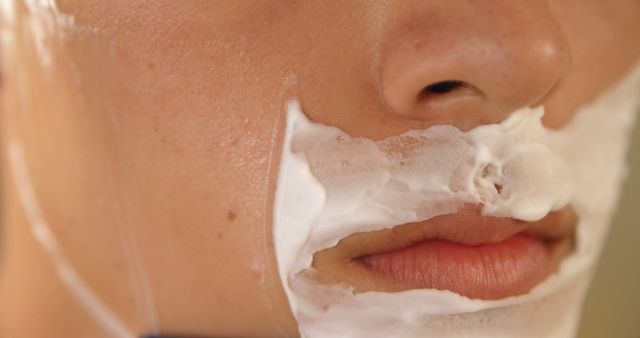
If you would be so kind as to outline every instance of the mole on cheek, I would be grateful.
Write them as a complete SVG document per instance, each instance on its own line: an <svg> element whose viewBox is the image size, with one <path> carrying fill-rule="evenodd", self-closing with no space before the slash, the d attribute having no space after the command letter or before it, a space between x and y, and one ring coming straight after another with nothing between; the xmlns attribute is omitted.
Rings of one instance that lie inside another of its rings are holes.
<svg viewBox="0 0 640 338"><path fill-rule="evenodd" d="M230 223L234 223L237 217L237 214L232 210L228 210L227 213L226 217L229 222ZM218 240L219 239L222 239L223 236L225 231L226 231L226 225L223 230L219 231L216 236Z"/></svg>
<svg viewBox="0 0 640 338"><path fill-rule="evenodd" d="M230 210L229 210L227 214L227 219L232 222L235 222L233 221L237 218L237 214L234 211Z"/></svg>

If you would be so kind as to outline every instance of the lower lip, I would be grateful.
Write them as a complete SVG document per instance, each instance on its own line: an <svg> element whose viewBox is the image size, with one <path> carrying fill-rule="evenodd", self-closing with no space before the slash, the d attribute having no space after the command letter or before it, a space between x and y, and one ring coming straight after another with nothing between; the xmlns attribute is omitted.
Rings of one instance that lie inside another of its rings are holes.
<svg viewBox="0 0 640 338"><path fill-rule="evenodd" d="M398 250L366 256L360 258L364 265L390 281L399 291L413 289L430 289L449 290L470 298L489 299L498 299L527 293L557 269L561 260L569 251L568 240L547 241L522 235L516 235L498 243L471 246L442 240L429 240Z"/></svg>

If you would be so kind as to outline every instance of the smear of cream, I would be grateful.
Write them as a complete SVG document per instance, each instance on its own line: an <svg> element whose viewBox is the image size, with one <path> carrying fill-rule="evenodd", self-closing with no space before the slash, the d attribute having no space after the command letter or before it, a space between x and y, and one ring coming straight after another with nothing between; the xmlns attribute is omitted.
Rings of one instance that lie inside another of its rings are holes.
<svg viewBox="0 0 640 338"><path fill-rule="evenodd" d="M11 142L8 150L10 167L16 184L19 199L29 222L30 229L37 241L42 246L53 262L60 279L86 310L94 316L107 333L114 337L136 337L108 308L86 284L70 263L51 231L43 216L41 209L34 192L27 167L25 163L22 147L18 143Z"/></svg>
<svg viewBox="0 0 640 338"><path fill-rule="evenodd" d="M59 9L55 0L25 0L25 4L29 13L26 19L41 64L46 67L51 66L53 61L51 44L58 39L64 33L64 29L72 29L75 25L74 17L69 15L63 14Z"/></svg>
<svg viewBox="0 0 640 338"><path fill-rule="evenodd" d="M545 128L541 121L544 111L542 107L521 109L499 124L483 125L467 132L446 125L413 131L379 141L351 137L337 128L311 122L303 113L298 102L290 102L287 114L287 123L274 209L274 238L280 276L302 337L508 337L528 335L532 337L568 337L574 335L582 300L619 194L620 184L625 174L625 156L629 136L640 99L640 65L630 75L592 104L580 109L570 125L558 131ZM483 205L483 214L532 221L540 218L571 203L580 217L577 233L577 246L573 254L564 261L559 271L526 295L493 301L470 299L448 291L425 289L396 293L368 292L355 294L346 286L317 284L310 279L312 256L317 251L334 246L341 239L353 233L373 231L456 212L465 202Z"/></svg>
<svg viewBox="0 0 640 338"><path fill-rule="evenodd" d="M5 24L12 25L15 17L15 5L13 1L14 0L0 0L0 14L5 23Z"/></svg>
<svg viewBox="0 0 640 338"><path fill-rule="evenodd" d="M94 30L90 27L77 26L74 17L60 10L56 0L23 0L27 12L20 18L23 24L17 24L16 4L15 0L0 0L0 14L3 20L1 30L3 61L7 67L18 69L26 67L23 63L20 51L16 49L17 37L24 33L32 39L33 50L45 77L50 66L63 64L56 57L55 51L61 47L62 42L70 34ZM157 333L159 325L155 307L155 302L144 264L138 251L135 229L122 214L126 212L126 187L121 187L121 200L113 201L116 210L114 218L121 241L123 258L126 263L131 289L134 297L137 314L149 334ZM52 258L66 279L63 280L73 294L78 295L80 302L93 309L91 312L102 322L109 310L97 301L98 297L94 295L68 262L62 258ZM27 111L32 108L29 83L19 76L14 84L17 86L20 105L16 115L20 117L21 109ZM54 239L49 232L44 219L39 219L40 224L34 226L43 237L38 241L42 244L52 242L46 238ZM31 191L31 186L23 187L23 182L30 183L26 170L21 172L25 179L16 181L19 185L19 190ZM74 78L79 79L75 65L69 60L64 60ZM56 242L52 247L46 247L48 252L57 253L61 251ZM37 206L37 199L32 192L27 202ZM19 140L12 140L12 147L22 152ZM114 120L113 129L118 130L117 120ZM27 169L24 164L17 164L21 168ZM22 155L13 160L22 160ZM122 324L113 326L124 328ZM120 338L124 335L114 334ZM31 216L31 223L35 221ZM79 286L78 290L72 289Z"/></svg>

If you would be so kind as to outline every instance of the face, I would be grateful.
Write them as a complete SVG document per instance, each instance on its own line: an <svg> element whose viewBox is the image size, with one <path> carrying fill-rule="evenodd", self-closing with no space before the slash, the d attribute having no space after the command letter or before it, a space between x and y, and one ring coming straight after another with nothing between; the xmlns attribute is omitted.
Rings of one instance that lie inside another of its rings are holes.
<svg viewBox="0 0 640 338"><path fill-rule="evenodd" d="M272 232L273 204L285 125L286 101L297 98L311 121L340 128L352 136L377 140L439 124L450 124L464 130L504 120L518 107L545 105L544 125L559 130L572 121L573 113L624 76L638 60L640 45L634 42L640 31L640 2L631 0L509 1L375 1L302 2L298 1L159 1L64 1L51 5L32 2L15 4L15 17L5 23L13 32L5 37L5 71L8 137L22 144L37 196L50 228L79 274L117 316L137 333L153 331L206 336L294 336L297 329L278 276ZM357 285L365 277L345 276Z"/></svg>

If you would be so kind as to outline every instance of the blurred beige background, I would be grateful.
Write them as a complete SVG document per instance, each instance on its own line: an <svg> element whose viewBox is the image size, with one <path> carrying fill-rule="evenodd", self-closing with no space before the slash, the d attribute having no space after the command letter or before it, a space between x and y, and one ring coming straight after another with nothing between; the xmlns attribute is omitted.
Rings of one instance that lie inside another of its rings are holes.
<svg viewBox="0 0 640 338"><path fill-rule="evenodd" d="M618 213L615 219L584 308L581 326L578 338L640 338L640 184L640 123L637 123L633 142L629 156L631 165Z"/></svg>

